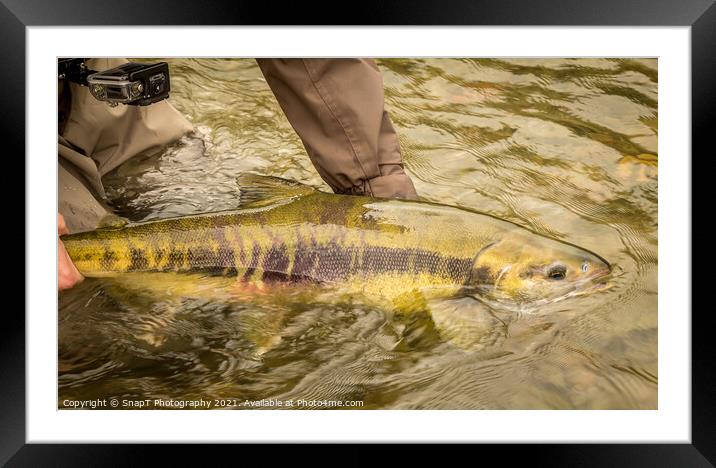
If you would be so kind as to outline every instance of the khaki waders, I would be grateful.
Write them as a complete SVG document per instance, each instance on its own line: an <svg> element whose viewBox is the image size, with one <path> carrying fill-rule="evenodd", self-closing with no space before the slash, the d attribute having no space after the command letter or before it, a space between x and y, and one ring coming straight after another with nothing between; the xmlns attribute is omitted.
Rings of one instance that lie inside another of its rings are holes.
<svg viewBox="0 0 716 468"><path fill-rule="evenodd" d="M417 198L412 182L404 171L397 135L385 110L382 77L374 61L361 59L256 59L260 68L289 121L301 139L309 156L321 177L336 193L365 194L378 197ZM95 229L99 221L109 213L101 178L131 157L155 153L192 131L192 125L166 100L147 106L110 106L93 98L86 87L60 82L60 117L58 185L59 211L64 217L70 232ZM121 59L91 59L86 62L89 69L104 70L126 63Z"/></svg>

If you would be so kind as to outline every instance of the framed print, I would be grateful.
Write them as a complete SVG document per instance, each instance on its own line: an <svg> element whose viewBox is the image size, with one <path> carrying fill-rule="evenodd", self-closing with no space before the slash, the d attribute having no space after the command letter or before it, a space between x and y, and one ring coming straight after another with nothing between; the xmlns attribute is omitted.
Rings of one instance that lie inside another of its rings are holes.
<svg viewBox="0 0 716 468"><path fill-rule="evenodd" d="M530 3L380 6L322 26L279 26L291 22L317 23L299 7L278 12L243 4L122 5L77 1L56 4L2 0L0 18L3 34L3 138L25 174L25 316L8 306L3 351L2 463L84 465L125 452L159 455L157 443L316 442L480 443L497 455L501 443L549 445L521 446L534 462L589 466L632 463L708 466L714 461L711 350L704 314L692 313L691 154L706 153L706 126L715 93L716 8L710 0L682 4L609 2L597 8L557 1ZM57 150L58 164L44 159Z"/></svg>

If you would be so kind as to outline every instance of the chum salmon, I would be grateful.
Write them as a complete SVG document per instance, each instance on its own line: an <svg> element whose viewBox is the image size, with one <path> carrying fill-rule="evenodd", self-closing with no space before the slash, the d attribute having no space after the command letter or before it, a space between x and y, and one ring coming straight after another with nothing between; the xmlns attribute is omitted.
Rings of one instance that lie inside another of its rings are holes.
<svg viewBox="0 0 716 468"><path fill-rule="evenodd" d="M428 202L329 194L299 183L277 178L246 174L239 177L241 200L236 210L152 221L61 236L71 260L85 277L100 277L139 272L168 272L236 276L237 281L303 283L338 286L345 289L392 299L417 291L430 297L473 296L489 303L511 304L518 307L555 301L591 290L612 272L609 263L598 255L575 245L542 236L510 222L471 210Z"/></svg>

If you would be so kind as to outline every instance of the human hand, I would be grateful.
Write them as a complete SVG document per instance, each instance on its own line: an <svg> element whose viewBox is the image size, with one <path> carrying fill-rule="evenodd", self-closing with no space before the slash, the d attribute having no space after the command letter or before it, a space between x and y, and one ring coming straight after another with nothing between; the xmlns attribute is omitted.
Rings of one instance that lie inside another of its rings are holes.
<svg viewBox="0 0 716 468"><path fill-rule="evenodd" d="M58 286L58 290L62 291L73 287L84 279L73 263L68 254L63 243L60 239L59 236L69 233L62 215L58 213Z"/></svg>

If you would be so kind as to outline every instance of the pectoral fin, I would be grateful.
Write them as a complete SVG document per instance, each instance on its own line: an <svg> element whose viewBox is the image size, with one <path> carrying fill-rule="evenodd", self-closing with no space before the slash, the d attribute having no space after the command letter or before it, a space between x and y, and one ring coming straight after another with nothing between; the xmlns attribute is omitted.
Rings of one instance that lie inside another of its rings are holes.
<svg viewBox="0 0 716 468"><path fill-rule="evenodd" d="M389 323L396 333L397 340L391 349L395 351L408 351L418 349L430 348L440 343L440 338L435 328L426 297L422 292L415 290L396 297L392 299L393 315Z"/></svg>
<svg viewBox="0 0 716 468"><path fill-rule="evenodd" d="M467 351L476 351L494 346L503 340L507 335L508 329L507 322L500 318L484 304L470 297L456 299L435 301L430 304L431 315L441 339Z"/></svg>

